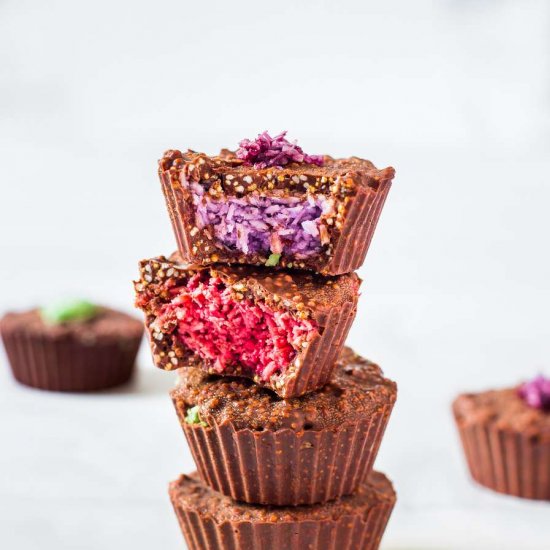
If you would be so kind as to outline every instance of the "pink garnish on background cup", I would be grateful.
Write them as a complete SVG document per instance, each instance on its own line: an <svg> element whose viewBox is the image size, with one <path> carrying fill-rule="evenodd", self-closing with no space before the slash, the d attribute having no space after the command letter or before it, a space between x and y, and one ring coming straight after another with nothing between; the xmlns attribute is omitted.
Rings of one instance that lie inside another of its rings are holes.
<svg viewBox="0 0 550 550"><path fill-rule="evenodd" d="M520 397L523 399L528 406L546 411L550 411L550 378L546 378L541 375L534 379L525 383L520 387L519 392Z"/></svg>
<svg viewBox="0 0 550 550"><path fill-rule="evenodd" d="M239 144L239 148L236 153L237 157L252 165L257 169L263 169L269 167L274 167L281 168L285 165L292 162L314 164L319 166L323 165L324 159L322 155L307 155L303 151L295 142L289 142L285 137L288 132L285 131L274 137L271 137L266 130L254 140L243 139Z"/></svg>

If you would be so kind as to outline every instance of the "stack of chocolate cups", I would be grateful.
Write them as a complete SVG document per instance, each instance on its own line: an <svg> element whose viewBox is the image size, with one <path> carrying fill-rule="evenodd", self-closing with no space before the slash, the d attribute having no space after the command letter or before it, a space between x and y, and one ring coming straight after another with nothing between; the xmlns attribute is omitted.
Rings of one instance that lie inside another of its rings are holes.
<svg viewBox="0 0 550 550"><path fill-rule="evenodd" d="M282 135L275 138L263 133L256 141L244 140L236 153L225 150L213 157L194 152L167 151L160 162L159 173L179 251L168 257L162 256L140 262L140 279L135 283L137 306L144 311L155 365L166 370L178 369L178 382L171 396L198 470L194 474L184 475L169 485L170 498L190 550L326 549L354 550L378 548L396 499L392 483L372 467L396 398L396 384L384 377L380 368L343 345L356 313L361 280L354 272L363 262L394 175L393 168L378 170L370 161L306 155Z"/></svg>

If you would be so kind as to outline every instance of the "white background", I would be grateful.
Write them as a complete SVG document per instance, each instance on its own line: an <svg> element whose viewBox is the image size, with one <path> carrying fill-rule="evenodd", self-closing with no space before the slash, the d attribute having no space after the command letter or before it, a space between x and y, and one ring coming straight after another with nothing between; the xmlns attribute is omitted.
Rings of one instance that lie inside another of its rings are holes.
<svg viewBox="0 0 550 550"><path fill-rule="evenodd" d="M360 311L349 340L358 351L376 361L399 383L400 397L377 464L394 480L400 499L384 539L384 549L541 549L550 547L550 506L490 494L472 485L467 475L449 410L451 399L460 391L513 384L542 370L550 374L549 344L550 62L550 4L544 0L340 1L308 2L209 1L95 2L0 0L0 310L23 308L63 296L85 296L132 311L131 281L141 258L169 252L175 247L156 176L156 161L164 149L189 147L211 153L265 130L289 130L307 152L365 156L380 166L394 165L398 173L362 274L364 282ZM144 345L138 377L131 387L94 396L48 394L16 386L0 354L0 547L7 550L176 549L183 543L166 495L166 483L193 466L167 395L174 376L154 369Z"/></svg>

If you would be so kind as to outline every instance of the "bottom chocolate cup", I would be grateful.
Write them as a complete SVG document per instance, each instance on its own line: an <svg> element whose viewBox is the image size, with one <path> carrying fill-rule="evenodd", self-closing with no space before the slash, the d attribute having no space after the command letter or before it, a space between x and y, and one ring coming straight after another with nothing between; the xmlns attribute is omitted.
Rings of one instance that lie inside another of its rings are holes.
<svg viewBox="0 0 550 550"><path fill-rule="evenodd" d="M84 323L57 327L48 327L41 322L36 311L6 315L0 322L1 335L14 378L19 382L30 387L51 391L74 392L86 392L97 391L123 384L131 378L142 337L143 329L139 321L125 314L104 308L100 317L84 326Z"/></svg>
<svg viewBox="0 0 550 550"><path fill-rule="evenodd" d="M362 483L354 494L322 505L287 507L260 506L238 503L202 484L196 474L189 476L183 475L177 480L170 484L169 494L183 534L190 550L218 550L222 549L241 550L324 550L330 548L341 550L376 550L379 546L396 500L396 495L391 483L382 473L372 472L366 482Z"/></svg>
<svg viewBox="0 0 550 550"><path fill-rule="evenodd" d="M518 497L539 500L550 500L550 426L548 413L529 408L517 394L517 389L505 389L472 394L465 394L458 397L453 404L453 411L460 437L471 476L477 483L496 492Z"/></svg>
<svg viewBox="0 0 550 550"><path fill-rule="evenodd" d="M384 377L378 366L354 354L349 348L345 348L335 367L332 379L322 390L296 398L283 400L265 388L260 388L249 380L210 376L198 369L180 368L178 385L170 394L202 481L213 489L236 500L254 504L285 506L308 505L326 502L354 492L372 469L396 398L396 385ZM189 416L195 410L195 423L189 423Z"/></svg>

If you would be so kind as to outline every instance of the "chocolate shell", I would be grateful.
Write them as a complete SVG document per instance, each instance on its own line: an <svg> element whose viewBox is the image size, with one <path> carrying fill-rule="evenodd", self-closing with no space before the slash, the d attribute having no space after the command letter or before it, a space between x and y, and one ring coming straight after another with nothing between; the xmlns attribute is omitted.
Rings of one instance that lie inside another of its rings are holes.
<svg viewBox="0 0 550 550"><path fill-rule="evenodd" d="M191 151L185 153L170 149L159 162L159 175L173 229L182 258L187 262L206 265L214 263L237 263L253 265L275 265L269 261L273 252L280 252L276 265L283 268L296 268L310 270L327 275L337 275L354 271L363 264L395 173L391 167L379 171L370 161L353 157L346 159L334 159L325 155L323 166L299 163L292 163L279 169L272 168L258 169L246 165L227 149L213 157ZM199 209L202 200L202 205L214 202L213 211L219 211L218 204L231 204L246 207L246 215L262 223L265 233L259 233L256 237L263 237L261 247L254 238L245 245L234 237L229 239L219 233L221 227L227 221L235 233L234 218L215 214L213 220L205 220ZM258 204L267 201L266 208L272 201L280 207L288 200L293 201L291 206L317 204L317 214L314 218L314 227L303 234L300 223L292 223L293 215L288 218L289 227L269 218ZM303 239L312 240L316 245L303 250ZM288 243L289 232L297 242ZM279 243L277 248L272 244L274 236Z"/></svg>
<svg viewBox="0 0 550 550"><path fill-rule="evenodd" d="M224 367L223 374L253 377L256 383L271 388L280 396L286 398L298 396L320 388L328 381L356 314L360 280L354 273L333 277L325 277L308 272L276 271L261 267L216 265L207 267L184 264L177 253L169 259L162 257L141 261L140 266L140 280L135 283L136 293L136 305L144 311L155 365L166 370L190 366L199 366L211 372L222 372L216 366L216 362L201 349L197 353L188 347L178 335L178 320L175 314L166 321L161 315L171 303L175 291L185 285L196 274L221 281L225 289L229 289L235 301L246 301L251 304L260 304L264 309L286 315L300 323L305 321L311 328L303 341L292 349L292 355L283 368L263 378L256 373L246 369L239 361L239 349L234 350L238 360ZM220 337L212 330L208 344L215 346ZM213 303L206 303L204 308L211 307Z"/></svg>
<svg viewBox="0 0 550 550"><path fill-rule="evenodd" d="M74 322L57 325L48 325L43 322L38 311L34 310L22 313L8 313L0 321L0 331L13 374L17 381L31 387L53 391L80 392L97 391L125 383L132 375L136 358L143 334L143 326L138 320L123 313L102 307L100 313L91 320Z"/></svg>
<svg viewBox="0 0 550 550"><path fill-rule="evenodd" d="M524 498L550 501L550 412L528 407L518 394L518 387L459 396L453 403L453 411L471 476L478 483L497 492Z"/></svg>
<svg viewBox="0 0 550 550"><path fill-rule="evenodd" d="M372 472L368 479L360 486L355 494L323 505L291 507L264 507L238 503L201 484L196 475L189 476L183 475L177 480L170 484L169 494L183 534L190 550L219 550L223 548L235 550L271 550L275 549L324 550L331 548L342 550L374 550L378 549L397 497L390 482L382 473Z"/></svg>
<svg viewBox="0 0 550 550"><path fill-rule="evenodd" d="M175 408L202 480L214 490L246 503L292 506L325 502L354 492L371 470L396 398L396 384L385 378L378 366L356 355L348 348L344 348L331 379L321 390L301 397L283 400L267 389L259 387L249 380L208 375L200 369L180 369L179 383L171 393ZM190 424L190 409L193 413L194 422Z"/></svg>

